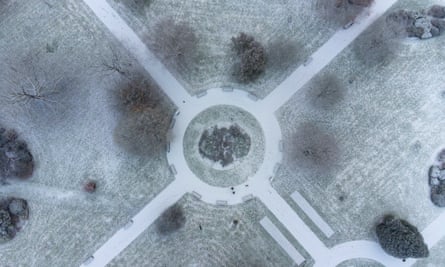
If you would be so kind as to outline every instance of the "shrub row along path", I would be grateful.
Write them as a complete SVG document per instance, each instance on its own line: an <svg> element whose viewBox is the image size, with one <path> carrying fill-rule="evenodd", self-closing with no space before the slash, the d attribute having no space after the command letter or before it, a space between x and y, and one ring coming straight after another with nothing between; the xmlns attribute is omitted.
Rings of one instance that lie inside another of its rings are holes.
<svg viewBox="0 0 445 267"><path fill-rule="evenodd" d="M203 201L213 204L231 205L240 203L252 197L258 198L289 231L315 261L315 266L334 266L348 259L367 258L381 263L386 266L411 266L416 260L402 261L387 255L377 243L363 240L347 242L331 248L327 247L272 187L268 179L273 176L276 164L280 162L282 157L279 147L282 132L273 113L324 67L362 32L394 4L397 0L376 0L369 13L361 17L356 24L346 30L340 30L311 56L313 61L308 65L299 67L267 97L261 100L251 99L245 92L238 90L226 92L220 89L208 90L206 95L199 97L191 96L146 46L110 5L104 0L83 0L111 32L133 55L177 106L179 110L174 117L170 147L167 157L176 179L134 217L131 224L124 227L116 233L102 246L96 251L85 266L104 266L122 251L159 217L162 212L181 198L185 193L192 193ZM236 195L231 189L211 186L200 180L189 168L184 157L183 148L183 139L187 126L196 115L210 107L221 104L232 105L244 109L256 118L264 131L265 143L265 153L263 163L255 175L242 184L235 186ZM445 224L445 212L423 231L426 243L431 247L445 235L445 230L440 227Z"/></svg>

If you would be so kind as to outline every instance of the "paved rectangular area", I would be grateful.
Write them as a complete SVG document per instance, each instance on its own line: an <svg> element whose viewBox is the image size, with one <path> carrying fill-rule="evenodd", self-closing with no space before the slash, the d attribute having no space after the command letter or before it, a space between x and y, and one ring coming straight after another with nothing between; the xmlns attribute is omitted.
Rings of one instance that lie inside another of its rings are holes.
<svg viewBox="0 0 445 267"><path fill-rule="evenodd" d="M304 257L300 254L286 238L275 225L271 222L269 218L265 217L259 222L262 226L272 237L286 252L295 262L299 265L305 261Z"/></svg>
<svg viewBox="0 0 445 267"><path fill-rule="evenodd" d="M331 237L334 233L333 229L329 226L326 222L302 195L297 191L295 191L291 196L291 197L295 202L303 211L314 223L327 237Z"/></svg>

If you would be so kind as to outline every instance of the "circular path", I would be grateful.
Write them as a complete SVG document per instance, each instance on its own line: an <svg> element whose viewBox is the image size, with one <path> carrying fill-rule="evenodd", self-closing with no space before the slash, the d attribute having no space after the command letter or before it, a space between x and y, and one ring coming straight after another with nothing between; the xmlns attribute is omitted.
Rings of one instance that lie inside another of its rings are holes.
<svg viewBox="0 0 445 267"><path fill-rule="evenodd" d="M206 94L198 98L188 99L188 103L184 103L175 115L173 119L172 127L170 133L171 139L167 156L168 161L177 179L186 179L182 182L191 191L202 200L211 204L225 204L232 205L240 203L254 195L254 188L269 183L269 178L273 176L275 166L281 161L282 155L279 150L279 146L281 138L281 131L278 122L273 113L261 106L261 102L250 96L244 91L239 90L227 91L218 88L206 91ZM230 106L234 109L243 110L255 119L259 126L258 130L262 130L264 141L258 140L261 147L255 152L264 155L260 157L252 155L247 156L253 156L252 163L256 167L252 167L250 172L243 175L242 179L236 179L243 182L238 184L218 186L210 184L212 179L206 178L199 178L204 174L195 166L190 166L188 160L190 161L189 152L184 151L184 138L186 138L187 130L194 119L207 110L220 106Z"/></svg>

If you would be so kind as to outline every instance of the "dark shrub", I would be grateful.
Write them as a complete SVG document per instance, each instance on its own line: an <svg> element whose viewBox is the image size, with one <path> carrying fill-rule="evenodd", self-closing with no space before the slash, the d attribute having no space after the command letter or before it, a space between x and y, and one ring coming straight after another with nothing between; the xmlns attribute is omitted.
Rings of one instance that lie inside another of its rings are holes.
<svg viewBox="0 0 445 267"><path fill-rule="evenodd" d="M433 185L431 188L431 200L436 206L441 207L445 207L445 183L441 183L438 185Z"/></svg>
<svg viewBox="0 0 445 267"><path fill-rule="evenodd" d="M249 82L255 80L260 75L264 72L266 64L266 56L264 47L251 36L244 33L240 33L237 37L232 37L233 48L236 52L239 57L239 62L235 66L235 70L234 75L242 82Z"/></svg>
<svg viewBox="0 0 445 267"><path fill-rule="evenodd" d="M27 220L29 216L29 210L28 205L26 200L18 198L6 198L4 199L0 199L0 240L6 241L11 239L15 237L16 233L21 230L25 220Z"/></svg>
<svg viewBox="0 0 445 267"><path fill-rule="evenodd" d="M386 216L381 223L378 224L376 228L376 233L380 244L385 252L392 256L404 259L407 258L419 258L428 257L429 253L428 248L424 242L422 236L416 227L415 227L406 221L399 219L397 219L393 216Z"/></svg>
<svg viewBox="0 0 445 267"><path fill-rule="evenodd" d="M33 157L28 148L26 143L22 141L17 139L18 135L15 131L11 130L6 130L0 127L0 178L15 177L22 178L26 178L32 175L33 170L34 166Z"/></svg>
<svg viewBox="0 0 445 267"><path fill-rule="evenodd" d="M162 213L162 214L158 220L156 226L157 224L157 229L160 234L165 235L172 233L178 230L183 227L186 221L186 216L185 218L184 212L181 206L177 204L175 204Z"/></svg>
<svg viewBox="0 0 445 267"><path fill-rule="evenodd" d="M11 198L8 207L9 213L13 215L20 216L28 217L28 205L26 200L18 198Z"/></svg>
<svg viewBox="0 0 445 267"><path fill-rule="evenodd" d="M85 192L92 193L94 193L95 192L97 187L97 183L94 181L89 181L85 183L83 188Z"/></svg>

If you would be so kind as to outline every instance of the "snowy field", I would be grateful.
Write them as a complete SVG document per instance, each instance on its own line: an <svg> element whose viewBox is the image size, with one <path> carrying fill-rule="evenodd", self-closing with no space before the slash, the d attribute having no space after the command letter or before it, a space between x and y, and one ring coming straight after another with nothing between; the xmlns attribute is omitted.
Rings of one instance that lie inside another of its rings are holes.
<svg viewBox="0 0 445 267"><path fill-rule="evenodd" d="M442 210L434 206L429 199L429 189L427 179L428 168L439 149L445 145L445 138L441 132L445 126L443 88L444 77L439 74L444 66L442 61L444 57L443 48L444 36L423 41L412 39L403 41L395 54L386 58L379 64L372 64L359 56L360 47L366 43L366 36L383 26L383 16L323 70L284 106L277 113L282 129L285 147L298 139L298 128L303 123L311 123L335 140L338 148L333 167L323 170L317 170L303 166L297 170L291 164L288 156L274 181L273 185L290 204L290 195L298 189L322 215L336 232L331 239L325 241L331 246L340 242L358 239L369 239L374 240L373 227L379 218L386 213L393 213L411 222L420 229L425 228ZM333 75L340 81L342 89L336 100L322 108L314 104L313 88L327 75ZM420 7L418 1L399 1L391 10ZM422 1L422 7L426 8L430 5Z"/></svg>
<svg viewBox="0 0 445 267"><path fill-rule="evenodd" d="M135 9L133 5L123 5L131 1L126 0L107 0L148 45L152 44L149 40L153 33L156 24L163 18L171 18L180 23L184 22L194 29L199 41L196 64L175 69L169 68L191 94L195 94L201 91L217 87L231 87L246 90L262 98L271 91L311 54L319 48L335 31L330 24L320 18L314 10L311 1L296 1L290 0L270 1L262 0L240 1L223 0L219 1L183 0L153 0L144 8ZM234 53L231 48L231 38L241 32L245 32L252 35L265 46L266 50L271 52L265 74L256 81L250 84L239 84L232 76L232 66ZM279 55L280 48L284 48L285 54ZM274 62L273 58L282 58Z"/></svg>
<svg viewBox="0 0 445 267"><path fill-rule="evenodd" d="M26 181L14 180L0 188L0 196L24 197L30 205L30 221L12 241L0 245L1 266L78 266L174 179L164 154L131 155L115 144L112 135L120 117L112 100L113 89L125 78L118 73L104 70L103 62L117 57L128 72L144 72L82 2L77 0L12 1L0 21L0 125L15 129L28 144L36 163L34 175ZM368 36L383 27L384 16L355 41L276 112L283 135L284 161L273 180L273 186L317 236L330 247L343 242L360 239L375 240L373 227L383 214L392 213L407 220L422 230L443 211L432 204L429 198L428 169L437 153L445 145L444 126L445 78L440 74L443 68L445 36L422 41L415 39L404 40L394 53L376 63L363 59ZM170 69L191 95L215 87L231 87L248 90L262 99L333 34L334 30L316 16L309 1L280 0L276 1L256 0L248 1L152 0L146 8L136 9L125 6L121 0L108 0L144 41L151 47L150 35L156 23L164 17L187 23L196 30L199 40L197 65ZM294 266L294 262L259 223L266 215L308 262L304 266L312 266L313 260L295 239L261 202L255 199L233 206L209 205L187 193L177 202L185 209L186 225L176 233L162 237L156 232L156 223L152 224L108 266ZM255 117L234 108L216 106L204 111L193 120L185 135L184 150L189 165L196 175L210 185L227 186L238 184L256 172L264 157L264 135ZM268 48L281 45L284 37L299 49L283 64L270 63L265 74L252 84L240 85L231 78L232 54L229 39L241 31L252 34ZM202 131L214 125L227 126L234 119L250 135L252 142L249 155L224 171L218 171L200 158L197 145ZM61 76L63 88L54 98L57 102L48 109L35 105L7 102L10 86L6 82L11 67L20 69L28 65L22 60L34 58L33 64L47 71L48 80ZM326 140L335 144L331 157L316 168L303 162L292 162L289 155L294 144L300 140L301 126L309 124L322 132ZM297 189L333 229L335 234L327 239L299 209L290 196ZM315 89L327 77L336 77L340 90L334 93L328 104L318 101ZM441 252L445 244L443 240L431 250L430 258L417 262L415 266L441 266L444 260ZM392 10L425 8L434 3L445 4L445 0L437 1L400 0ZM363 258L342 262L339 267L381 267L378 263ZM94 194L83 193L82 186L88 180L97 180L98 188ZM172 115L176 107L162 94L162 99Z"/></svg>
<svg viewBox="0 0 445 267"><path fill-rule="evenodd" d="M32 1L13 1L6 14L0 21L0 54L2 65L0 84L1 91L0 122L3 126L16 129L29 146L36 162L35 174L28 180L20 182L14 180L8 185L0 186L0 195L26 198L30 207L30 219L25 228L11 241L0 246L1 266L78 266L132 216L173 180L167 165L165 155L138 158L129 155L114 144L113 135L118 116L112 104L110 92L121 78L116 74L103 72L102 60L111 57L111 48L124 60L132 64L135 69L140 68L117 43L90 11L81 1ZM62 76L64 88L56 97L57 103L48 110L33 105L25 109L21 103L12 104L6 101L9 87L4 83L8 67L16 67L29 53L39 52L39 61L36 65L48 69L50 78ZM90 195L82 191L83 184L89 179L97 181L97 191ZM173 111L173 104L168 107Z"/></svg>
<svg viewBox="0 0 445 267"><path fill-rule="evenodd" d="M108 265L113 267L122 266L216 266L292 266L293 262L258 223L268 213L266 208L259 202L255 200L236 206L224 207L218 207L195 200L192 195L185 195L178 203L184 207L186 222L184 227L168 236L160 236L156 230L156 222L143 233L123 252ZM232 225L234 220L239 220L237 226ZM201 224L202 230L198 229Z"/></svg>
<svg viewBox="0 0 445 267"><path fill-rule="evenodd" d="M438 242L434 248L430 250L430 255L429 257L425 259L421 259L412 266L414 267L438 267L442 266L445 261L445 256L443 252L445 248L445 239L443 239L439 242Z"/></svg>

